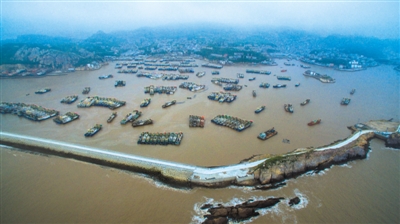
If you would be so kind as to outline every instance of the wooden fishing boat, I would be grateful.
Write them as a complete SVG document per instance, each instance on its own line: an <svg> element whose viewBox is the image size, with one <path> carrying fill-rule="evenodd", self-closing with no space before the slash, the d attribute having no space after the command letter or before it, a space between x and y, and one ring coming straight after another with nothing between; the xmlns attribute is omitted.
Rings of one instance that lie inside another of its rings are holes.
<svg viewBox="0 0 400 224"><path fill-rule="evenodd" d="M309 122L308 125L309 126L314 126L312 125L320 124L321 120L322 119L317 119L319 120L314 120Z"/></svg>
<svg viewBox="0 0 400 224"><path fill-rule="evenodd" d="M278 132L274 130L274 127L264 132L260 133L257 137L258 138L261 140L266 140L278 134Z"/></svg>
<svg viewBox="0 0 400 224"><path fill-rule="evenodd" d="M310 101L310 99L306 99L306 100L299 104L302 106L307 105Z"/></svg>
<svg viewBox="0 0 400 224"><path fill-rule="evenodd" d="M113 112L110 116L107 121L107 123L111 123L117 115L117 112Z"/></svg>
<svg viewBox="0 0 400 224"><path fill-rule="evenodd" d="M256 115L257 114L261 112L265 109L265 106L262 106L258 107L255 111Z"/></svg>

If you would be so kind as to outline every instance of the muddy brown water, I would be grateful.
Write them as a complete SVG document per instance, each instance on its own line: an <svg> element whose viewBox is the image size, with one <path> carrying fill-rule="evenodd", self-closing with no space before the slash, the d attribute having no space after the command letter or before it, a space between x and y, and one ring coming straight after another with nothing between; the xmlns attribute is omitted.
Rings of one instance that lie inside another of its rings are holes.
<svg viewBox="0 0 400 224"><path fill-rule="evenodd" d="M168 81L139 78L134 75L116 73L113 63L95 71L82 71L60 76L49 76L41 78L1 79L1 101L32 103L59 110L62 114L73 110L81 115L80 119L66 125L56 125L53 121L33 122L8 113L0 115L2 131L69 142L144 156L203 166L215 166L236 163L255 154L269 153L274 154L284 153L300 147L319 146L347 137L350 133L345 126L374 119L399 119L399 74L390 66L379 66L359 72L342 72L312 65L312 70L329 75L336 79L335 84L325 84L301 74L305 71L296 60L296 66L283 66L284 60L278 60L278 67L240 65L226 67L220 70L220 75L210 75L214 69L199 67L194 71L207 71L206 76L199 78L191 73L188 81L207 85L208 90L200 93L193 93L184 89L178 89L174 95L154 95L148 108L139 108L140 101L150 96L143 93L143 87L150 84L179 86L183 81ZM1 221L6 223L15 222L126 222L149 223L196 223L201 221L198 206L206 202L232 203L253 198L302 196L302 203L294 208L288 207L284 201L272 209L263 211L261 216L251 221L255 223L275 222L399 222L399 151L386 148L381 140L372 140L369 159L351 162L345 166L336 166L319 174L305 175L289 181L287 187L270 191L253 191L249 188L204 189L174 189L140 175L57 157L32 154L1 147ZM127 102L126 106L116 109L118 116L111 124L105 122L113 111L102 107L76 108L78 102L68 105L58 102L66 95L79 94L78 101L86 97L80 93L85 86L91 86L90 96L114 97ZM227 77L236 78L236 73L245 73L239 84L248 86L237 92L237 100L230 104L207 100L208 92L222 90L210 82L211 77ZM184 132L184 137L180 146L159 146L137 145L136 141L141 131L160 132ZM254 124L242 133L213 124L209 121L218 114L227 114L249 120L253 120ZM126 114L135 109L143 111L141 119L153 118L154 125L134 128L129 125L122 126L118 123ZM190 114L206 116L205 128L188 128L188 118ZM103 123L103 129L94 138L84 138L83 133L95 123ZM259 133L275 126L278 135L266 141L261 141L256 138ZM245 74L246 69L270 70L272 75ZM294 104L294 114L286 113L283 108L284 103ZM161 105L174 99L181 103L162 110ZM51 92L41 95L33 94L36 89L51 87ZM278 81L274 75L290 75L293 81ZM118 79L126 80L127 86L115 88L113 83ZM321 124L311 127L307 126L308 121L322 118ZM342 97L351 97L349 106L340 106ZM288 84L286 89L272 89L273 84ZM99 80L99 75L114 74L113 79ZM263 81L271 84L269 90L257 87ZM264 104L267 108L258 115L253 110ZM311 99L311 103L303 107L299 104L307 98ZM355 95L349 95L352 88L356 89ZM283 143L282 139L289 139L291 144ZM252 97L252 90L256 90L257 97ZM247 81L252 77L256 77L256 81ZM283 68L287 69L286 73L279 72ZM302 84L298 87L293 86L298 82Z"/></svg>

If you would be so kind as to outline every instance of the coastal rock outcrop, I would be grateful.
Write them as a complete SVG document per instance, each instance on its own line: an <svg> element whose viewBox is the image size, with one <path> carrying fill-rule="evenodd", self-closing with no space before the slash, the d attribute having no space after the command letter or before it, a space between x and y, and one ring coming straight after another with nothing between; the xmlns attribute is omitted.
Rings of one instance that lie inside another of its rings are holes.
<svg viewBox="0 0 400 224"><path fill-rule="evenodd" d="M252 217L258 216L260 214L255 210L259 209L271 207L280 202L284 198L269 198L265 200L250 201L234 206L228 206L226 207L222 205L218 205L217 207L212 207L207 210L211 215L205 215L206 219L202 224L223 223L228 223L228 220L239 221L247 220ZM208 208L210 205L206 204Z"/></svg>
<svg viewBox="0 0 400 224"><path fill-rule="evenodd" d="M299 204L301 200L300 199L299 197L297 197L290 199L290 200L288 204L291 206Z"/></svg>
<svg viewBox="0 0 400 224"><path fill-rule="evenodd" d="M386 141L386 146L389 147L400 149L400 133L394 133L389 136L389 137Z"/></svg>
<svg viewBox="0 0 400 224"><path fill-rule="evenodd" d="M375 134L371 132L363 135L353 142L350 143L339 148L320 150L308 149L304 149L283 155L272 156L263 163L262 163L253 170L254 178L258 180L261 185L270 184L283 181L285 179L295 177L308 171L312 170L316 170L316 171L325 169L335 164L339 164L344 163L350 160L365 158L369 150L368 145L369 139L373 138Z"/></svg>

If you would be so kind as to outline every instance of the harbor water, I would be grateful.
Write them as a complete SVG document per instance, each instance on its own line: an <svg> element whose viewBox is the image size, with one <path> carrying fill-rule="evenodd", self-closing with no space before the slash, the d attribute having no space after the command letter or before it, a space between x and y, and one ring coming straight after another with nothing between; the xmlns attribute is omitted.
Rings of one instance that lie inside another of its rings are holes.
<svg viewBox="0 0 400 224"><path fill-rule="evenodd" d="M114 68L115 62L94 71L80 71L64 75L54 75L38 78L1 79L1 101L31 103L58 110L63 114L70 111L81 115L78 120L65 125L58 125L50 120L35 122L10 114L0 114L1 131L56 140L154 158L201 166L217 166L231 164L257 154L281 154L298 148L325 145L351 135L346 126L375 119L390 119L399 120L399 74L390 66L383 65L358 72L344 72L312 65L311 70L336 78L336 83L326 84L312 78L303 76L305 69L300 67L301 62L291 61L295 66L282 65L287 60L277 60L279 66L256 66L244 65L226 66L219 70L221 75L211 75L212 68L197 67L187 80L167 81L139 78L132 74L121 74ZM261 212L261 216L250 221L255 223L318 222L375 222L396 223L400 221L399 211L400 157L399 151L385 147L382 141L373 139L368 159L355 161L315 174L309 174L287 181L287 186L273 191L254 191L250 188L235 187L219 189L176 189L155 181L151 177L58 157L39 155L1 146L1 222L126 222L149 223L201 223L203 212L199 208L202 203L210 202L225 204L239 202L253 198L281 197L290 198L300 196L302 203L294 207L287 206L287 201L283 201L273 208ZM207 99L207 94L223 89L209 81L215 77L236 78L238 72L246 75L239 83L245 87L236 93L238 98L232 103L220 103ZM112 97L126 101L126 105L114 111L104 107L76 108L77 103L61 105L60 100L66 96L79 94L78 101L90 96ZM178 86L185 81L206 85L207 91L196 93L179 88L174 95L155 94L149 106L145 108L138 107L142 100L151 96L144 94L144 87L150 85ZM180 146L138 145L137 140L142 131L157 132L184 132L184 137ZM225 114L253 121L253 126L241 132L213 124L209 121L218 114ZM125 115L134 110L142 111L141 119L151 118L155 123L146 126L133 128L130 124L123 125L119 123ZM189 128L189 115L205 116L205 128ZM103 129L92 138L84 138L84 132L96 123L103 124ZM258 140L256 135L273 127L279 135L265 141ZM246 74L246 69L269 70L272 75ZM51 92L39 95L33 93L40 88L52 88ZM283 106L288 103L293 104L294 114L285 112ZM119 112L113 123L105 123L113 111ZM177 105L162 109L164 102L177 100ZM116 80L126 80L126 87L113 87ZM343 106L339 103L344 96L352 99L348 106ZM321 124L311 127L306 124L314 119L322 119ZM253 110L264 104L267 109L256 115ZM291 76L291 81L276 80L278 75ZM267 82L272 85L267 90L258 87L261 82ZM114 78L99 81L98 76L112 74ZM86 85L92 88L87 96L80 93ZM275 89L271 87L276 84L286 84L287 88ZM194 74L206 70L206 76L199 78ZM311 100L308 105L299 106L306 98ZM350 95L351 89L356 89L355 95ZM251 95L254 89L257 94L256 98ZM289 139L290 143L284 143L282 139ZM204 61L196 61L200 66ZM256 76L254 81L248 80Z"/></svg>

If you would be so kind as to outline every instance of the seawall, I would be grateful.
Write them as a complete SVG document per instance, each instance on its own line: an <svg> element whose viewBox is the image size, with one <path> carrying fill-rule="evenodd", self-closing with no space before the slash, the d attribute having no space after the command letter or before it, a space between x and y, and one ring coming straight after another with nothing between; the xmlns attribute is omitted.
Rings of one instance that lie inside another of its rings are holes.
<svg viewBox="0 0 400 224"><path fill-rule="evenodd" d="M346 139L337 141L329 145L316 148L311 148L297 149L291 152L280 155L263 155L255 156L240 163L227 166L215 167L202 167L138 156L107 150L50 140L8 133L0 132L0 143L6 145L11 146L25 150L74 159L104 166L135 172L147 174L156 179L176 187L192 187L196 186L214 188L224 187L232 185L247 186L251 186L271 184L301 175L311 170L320 170L328 168L335 164L342 164L355 159L361 159L366 158L369 148L369 141L373 138L382 138L378 131L370 130L358 130ZM394 131L392 135L396 134Z"/></svg>
<svg viewBox="0 0 400 224"><path fill-rule="evenodd" d="M6 145L30 151L46 154L69 158L100 165L124 170L147 174L161 181L177 187L187 187L191 185L189 179L192 174L195 167L189 165L174 163L166 161L158 160L121 153L78 145L31 137L2 132L0 135L0 143Z"/></svg>

